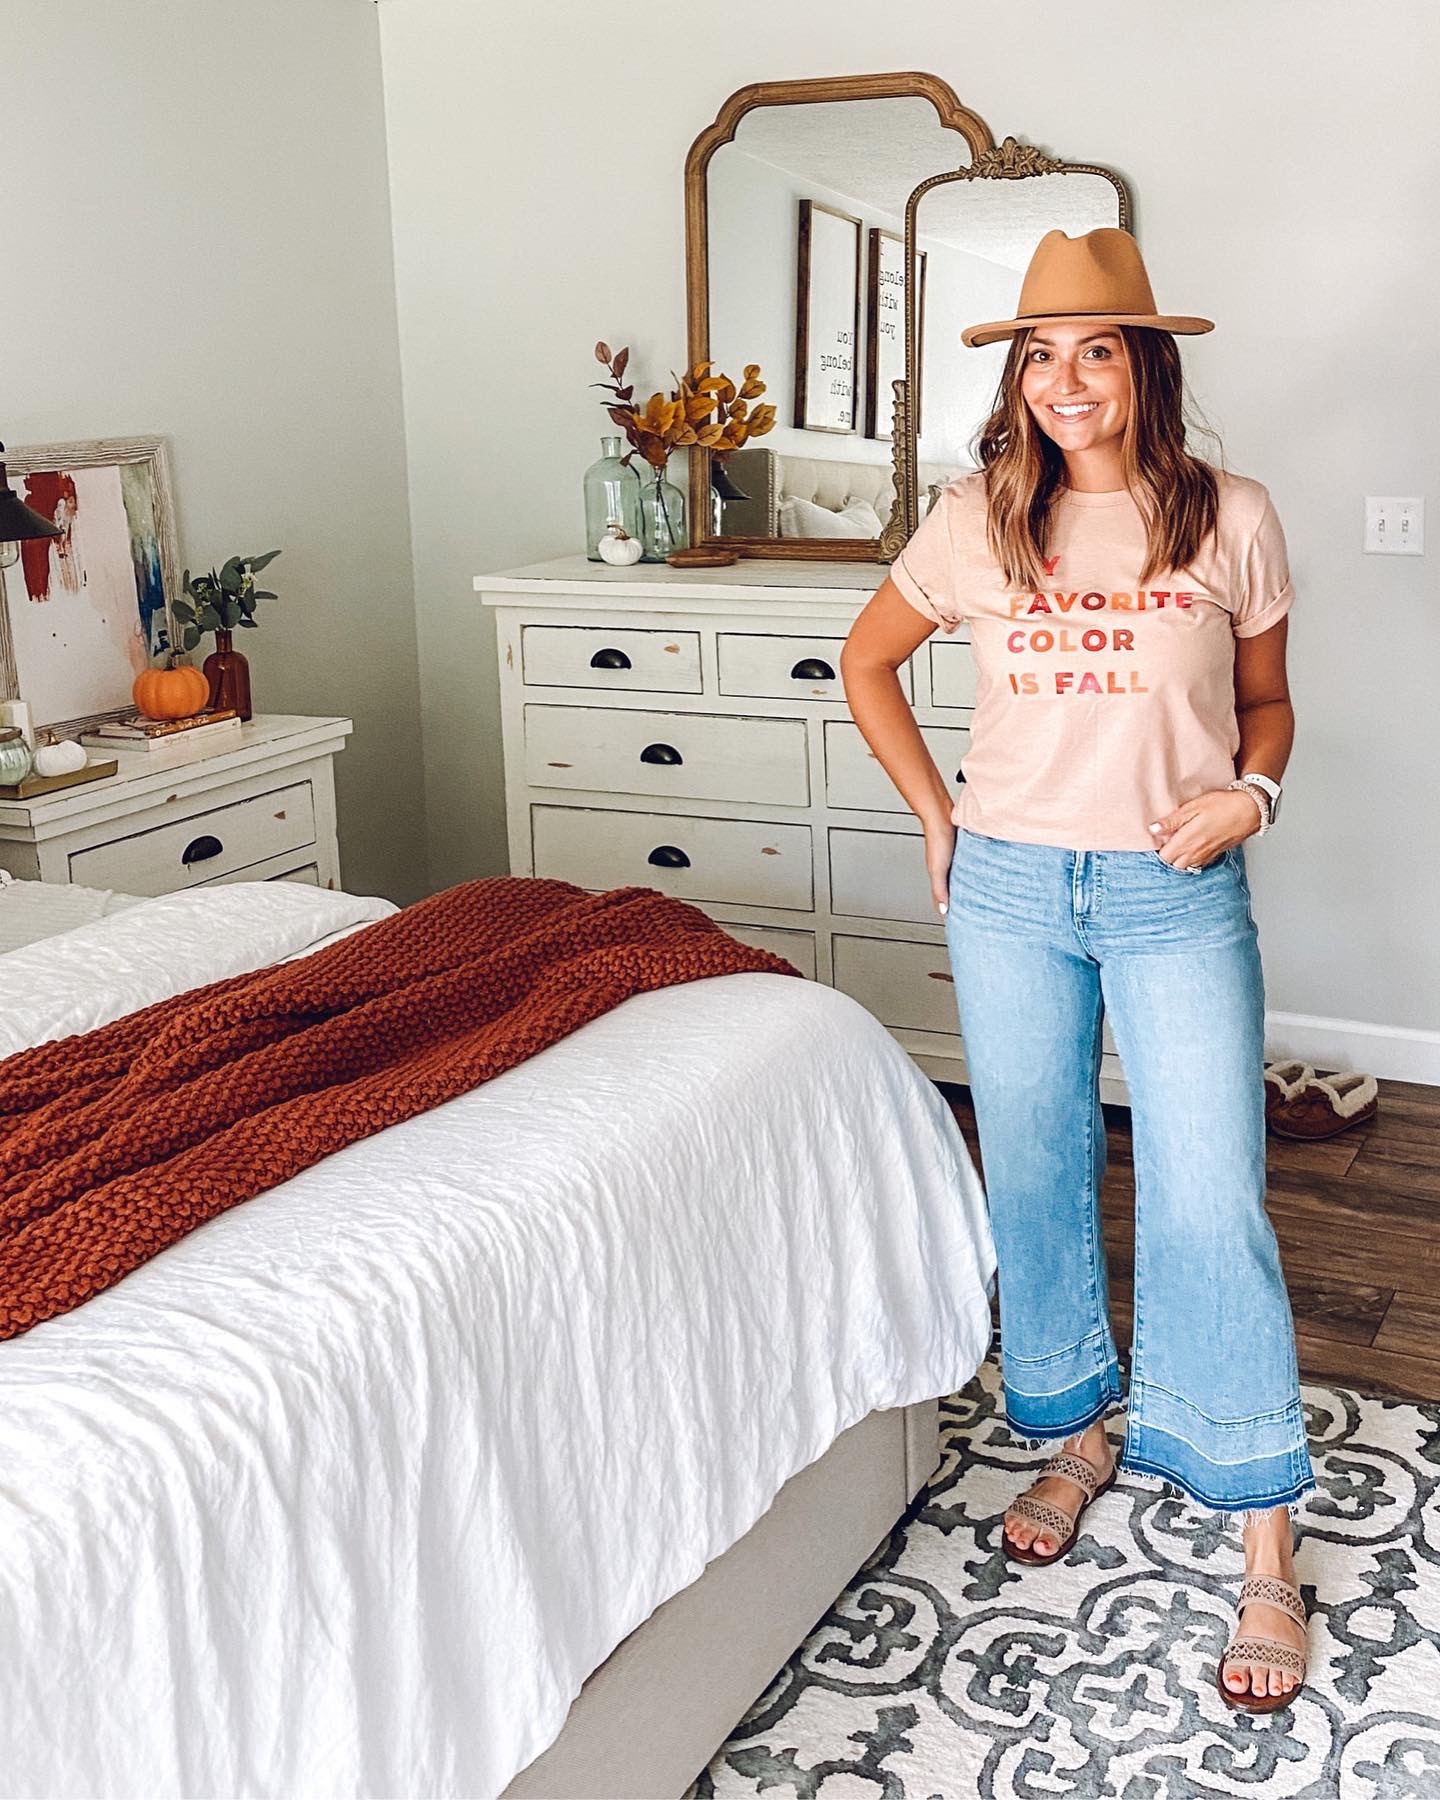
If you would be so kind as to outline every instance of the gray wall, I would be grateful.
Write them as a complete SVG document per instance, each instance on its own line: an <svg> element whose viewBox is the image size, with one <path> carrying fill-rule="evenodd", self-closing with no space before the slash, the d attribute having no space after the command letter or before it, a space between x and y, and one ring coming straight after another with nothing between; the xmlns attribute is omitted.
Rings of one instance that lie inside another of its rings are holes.
<svg viewBox="0 0 1440 1800"><path fill-rule="evenodd" d="M171 438L183 559L204 568L232 553L284 548L268 579L281 598L261 605L262 629L242 634L258 711L349 715L357 728L336 766L344 883L405 902L427 891L420 715L377 12L358 0L121 0L0 0L0 168L5 176L0 271L0 433L10 444L155 432Z"/></svg>
<svg viewBox="0 0 1440 1800"><path fill-rule="evenodd" d="M1428 336L1440 263L1432 215L1440 164L1431 88L1440 57L1440 13L1426 0L1393 0L1378 12L1339 0L1256 7L1251 0L1091 0L1081 10L1023 0L1005 9L832 1L818 36L814 8L735 0L717 14L623 0L603 10L545 0L507 11L460 0L385 0L381 13L408 428L433 874L436 884L505 866L493 630L470 588L472 574L578 548L582 529L578 482L605 422L591 390L593 341L629 342L638 379L658 385L685 354L681 168L688 145L731 91L753 80L915 67L943 75L1001 138L1010 131L1065 158L1115 166L1137 197L1137 228L1162 306L1214 316L1220 328L1184 349L1194 386L1236 469L1267 482L1288 529L1300 597L1290 627L1298 730L1282 829L1249 849L1272 1013L1338 1020L1335 1041L1410 1037L1440 1073L1440 852L1431 774L1440 760L1440 615L1430 559L1377 559L1359 548L1362 495L1436 493L1438 368Z"/></svg>

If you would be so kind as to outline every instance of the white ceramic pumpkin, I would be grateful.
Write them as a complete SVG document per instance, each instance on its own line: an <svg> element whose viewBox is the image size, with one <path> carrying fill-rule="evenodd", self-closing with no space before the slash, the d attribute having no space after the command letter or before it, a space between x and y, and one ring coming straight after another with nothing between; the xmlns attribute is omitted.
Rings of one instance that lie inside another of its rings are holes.
<svg viewBox="0 0 1440 1800"><path fill-rule="evenodd" d="M643 547L639 539L626 534L618 522L611 520L607 530L598 540L597 548L600 558L609 565L628 566L637 563L643 554Z"/></svg>
<svg viewBox="0 0 1440 1800"><path fill-rule="evenodd" d="M49 736L36 747L33 762L33 773L42 776L53 776L71 773L85 767L88 760L88 754L83 746L73 740L59 739Z"/></svg>

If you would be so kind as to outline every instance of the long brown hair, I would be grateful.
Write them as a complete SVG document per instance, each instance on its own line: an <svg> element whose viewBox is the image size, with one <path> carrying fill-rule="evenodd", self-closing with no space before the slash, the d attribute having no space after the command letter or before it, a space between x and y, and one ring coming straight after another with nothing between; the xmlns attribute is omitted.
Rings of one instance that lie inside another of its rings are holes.
<svg viewBox="0 0 1440 1800"><path fill-rule="evenodd" d="M1117 325L1124 343L1131 377L1131 404L1121 446L1125 479L1147 526L1147 561L1138 578L1142 584L1158 573L1185 570L1215 527L1218 510L1218 485L1215 468L1186 450L1188 401L1179 353L1173 335L1162 329ZM1031 327L1013 337L992 410L976 439L976 454L986 480L989 549L1011 587L1033 588L1041 581L1054 501L1065 480L1061 449L1038 427L1020 390ZM1213 431L1196 421L1213 440Z"/></svg>

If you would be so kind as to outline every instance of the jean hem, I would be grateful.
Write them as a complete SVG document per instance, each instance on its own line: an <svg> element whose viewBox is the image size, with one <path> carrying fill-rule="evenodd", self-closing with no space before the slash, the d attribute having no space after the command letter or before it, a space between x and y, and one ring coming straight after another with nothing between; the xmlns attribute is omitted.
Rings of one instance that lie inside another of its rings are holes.
<svg viewBox="0 0 1440 1800"><path fill-rule="evenodd" d="M1117 1465L1123 1473L1149 1476L1166 1482L1179 1489L1190 1503L1208 1512L1228 1514L1265 1511L1284 1505L1293 1514L1306 1495L1316 1490L1318 1484L1313 1476L1261 1497L1218 1497L1201 1492L1175 1470L1123 1451Z"/></svg>
<svg viewBox="0 0 1440 1800"><path fill-rule="evenodd" d="M1073 1421L1055 1425L1019 1422L1013 1418L1007 1405L1006 1424L1012 1436L1026 1448L1037 1448L1044 1443L1074 1436L1125 1408L1126 1402L1118 1390L1107 1393L1083 1414Z"/></svg>

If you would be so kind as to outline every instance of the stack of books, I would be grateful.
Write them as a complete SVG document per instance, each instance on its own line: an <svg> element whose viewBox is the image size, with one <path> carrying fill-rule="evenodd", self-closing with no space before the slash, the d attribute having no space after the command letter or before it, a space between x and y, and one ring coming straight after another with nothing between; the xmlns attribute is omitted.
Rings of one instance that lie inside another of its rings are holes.
<svg viewBox="0 0 1440 1800"><path fill-rule="evenodd" d="M242 721L233 707L205 710L188 718L155 720L135 712L114 720L106 721L80 734L80 741L83 746L108 752L129 751L150 755L183 747L208 754L239 740Z"/></svg>

